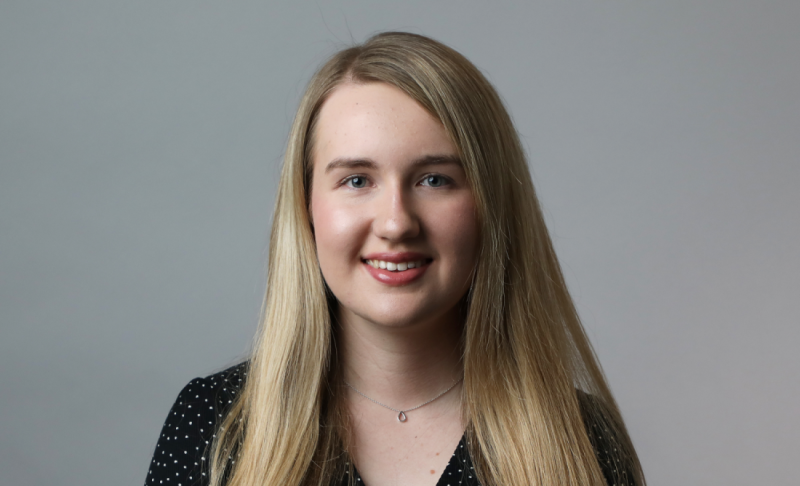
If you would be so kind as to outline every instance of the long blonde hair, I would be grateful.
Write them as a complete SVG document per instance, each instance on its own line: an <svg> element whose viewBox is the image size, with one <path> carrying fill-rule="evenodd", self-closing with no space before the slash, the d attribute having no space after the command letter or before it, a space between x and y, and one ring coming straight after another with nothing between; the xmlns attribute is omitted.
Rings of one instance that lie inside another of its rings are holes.
<svg viewBox="0 0 800 486"><path fill-rule="evenodd" d="M361 83L382 82L398 87L441 121L458 150L477 205L481 234L479 259L467 299L463 358L464 366L463 411L469 450L482 485L606 485L587 427L600 427L607 440L602 446L614 449L616 484L645 484L642 471L627 432L569 294L540 209L517 133L498 95L478 69L456 51L424 36L394 32L378 34L361 45L337 53L314 75L302 99L291 130L278 191L270 243L268 280L261 323L243 390L216 433L211 464L212 486L301 485L327 485L344 474L348 436L347 416L337 394L340 381L331 311L336 302L328 293L318 264L308 206L314 125L321 106L334 88L346 82Z"/></svg>

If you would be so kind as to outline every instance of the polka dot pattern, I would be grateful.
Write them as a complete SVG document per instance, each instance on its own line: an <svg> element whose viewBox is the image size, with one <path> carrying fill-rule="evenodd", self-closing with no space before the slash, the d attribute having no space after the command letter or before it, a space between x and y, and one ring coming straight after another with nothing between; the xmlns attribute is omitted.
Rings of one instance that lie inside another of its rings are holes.
<svg viewBox="0 0 800 486"><path fill-rule="evenodd" d="M613 434L610 429L589 414L589 410L593 409L602 408L597 399L590 395L578 390L578 396L583 416L584 424L602 472L609 486L637 486L632 472L621 462L620 454Z"/></svg>
<svg viewBox="0 0 800 486"><path fill-rule="evenodd" d="M246 362L204 378L197 378L188 383L179 394L163 426L148 472L145 486L207 486L209 482L209 460L210 448L217 428L243 386L247 373ZM621 465L613 443L606 439L610 432L600 424L589 422L585 413L584 420L599 463L609 486L635 486L631 475ZM474 472L474 467L467 450L466 437L462 437L448 464L439 479L437 486L480 486ZM579 392L582 407L586 409L592 398ZM355 469L355 485L365 485ZM341 486L351 484L347 475L341 482Z"/></svg>
<svg viewBox="0 0 800 486"><path fill-rule="evenodd" d="M197 378L188 383L179 394L167 417L158 440L145 483L146 486L206 486L209 481L210 446L215 435L217 426L222 420L242 386L246 377L246 362L205 378Z"/></svg>
<svg viewBox="0 0 800 486"><path fill-rule="evenodd" d="M463 435L448 464L437 482L437 486L480 486L480 484L475 476L474 468L467 451L466 442L466 438ZM365 485L357 470L354 467L355 479L355 485ZM350 483L346 472L346 476L339 486L348 486Z"/></svg>

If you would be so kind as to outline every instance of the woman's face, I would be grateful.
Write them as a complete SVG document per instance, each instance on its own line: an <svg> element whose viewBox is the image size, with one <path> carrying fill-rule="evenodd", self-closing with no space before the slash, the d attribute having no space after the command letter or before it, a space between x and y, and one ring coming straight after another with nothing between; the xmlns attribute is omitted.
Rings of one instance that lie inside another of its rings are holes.
<svg viewBox="0 0 800 486"><path fill-rule="evenodd" d="M475 202L455 148L440 122L402 91L384 83L342 84L330 95L321 108L315 134L310 208L321 270L328 285L340 303L341 317L346 323L356 319L379 325L398 327L438 322L456 315L456 306L469 287L477 253L478 237Z"/></svg>

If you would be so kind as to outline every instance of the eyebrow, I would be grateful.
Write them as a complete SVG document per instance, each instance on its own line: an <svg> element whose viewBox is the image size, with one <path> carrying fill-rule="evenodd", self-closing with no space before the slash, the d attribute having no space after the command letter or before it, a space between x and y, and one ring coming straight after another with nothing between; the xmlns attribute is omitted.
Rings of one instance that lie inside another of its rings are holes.
<svg viewBox="0 0 800 486"><path fill-rule="evenodd" d="M366 158L337 158L330 162L325 169L326 174L336 169L345 168L359 168L374 169L378 166L372 159ZM433 165L453 165L462 166L461 161L459 157L455 155L427 155L414 160L411 165L414 167L421 167Z"/></svg>

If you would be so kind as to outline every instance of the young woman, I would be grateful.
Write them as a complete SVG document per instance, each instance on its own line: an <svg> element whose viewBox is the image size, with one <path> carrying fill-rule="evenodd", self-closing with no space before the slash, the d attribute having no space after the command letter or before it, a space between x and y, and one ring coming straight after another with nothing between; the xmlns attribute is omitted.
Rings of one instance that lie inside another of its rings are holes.
<svg viewBox="0 0 800 486"><path fill-rule="evenodd" d="M278 193L270 246L269 273L261 328L250 361L187 385L170 411L154 455L146 484L234 486L363 484L370 485L644 485L643 474L625 427L571 301L540 211L518 136L495 90L472 64L454 50L423 36L388 32L334 55L311 80L292 127Z"/></svg>

